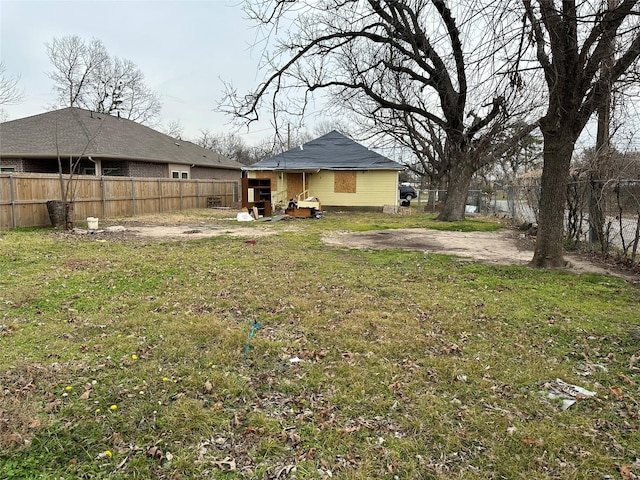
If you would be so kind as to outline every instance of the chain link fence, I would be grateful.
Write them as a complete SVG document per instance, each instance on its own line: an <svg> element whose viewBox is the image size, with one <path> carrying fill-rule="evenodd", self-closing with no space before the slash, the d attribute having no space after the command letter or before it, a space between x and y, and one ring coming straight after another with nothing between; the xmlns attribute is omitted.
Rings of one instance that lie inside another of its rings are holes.
<svg viewBox="0 0 640 480"><path fill-rule="evenodd" d="M575 178L568 185L565 215L565 232L567 242L573 247L587 248L618 256L636 264L640 262L640 180L589 181ZM466 213L508 218L516 225L534 226L538 224L539 212L540 187L536 185L527 186L515 185L496 189L490 194L477 190L469 190L466 208ZM446 195L446 190L421 190L416 200L419 211L438 212Z"/></svg>
<svg viewBox="0 0 640 480"><path fill-rule="evenodd" d="M582 245L588 245L605 253L616 253L634 263L640 262L638 247L640 243L640 181L636 180L587 181L582 180L575 180L568 183L566 239L575 246Z"/></svg>
<svg viewBox="0 0 640 480"><path fill-rule="evenodd" d="M417 203L419 211L431 212L435 212L439 211L446 196L447 190L419 190L419 195L417 199ZM466 212L472 215L476 213L486 215L490 215L490 195L480 190L469 190L466 203Z"/></svg>

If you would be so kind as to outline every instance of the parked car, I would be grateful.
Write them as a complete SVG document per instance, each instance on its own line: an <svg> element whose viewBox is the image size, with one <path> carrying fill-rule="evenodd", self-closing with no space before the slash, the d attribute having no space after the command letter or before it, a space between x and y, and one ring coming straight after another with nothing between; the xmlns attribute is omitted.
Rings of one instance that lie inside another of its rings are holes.
<svg viewBox="0 0 640 480"><path fill-rule="evenodd" d="M409 185L399 185L400 197L406 200L410 201L415 198L417 198L418 194L416 190L413 186Z"/></svg>

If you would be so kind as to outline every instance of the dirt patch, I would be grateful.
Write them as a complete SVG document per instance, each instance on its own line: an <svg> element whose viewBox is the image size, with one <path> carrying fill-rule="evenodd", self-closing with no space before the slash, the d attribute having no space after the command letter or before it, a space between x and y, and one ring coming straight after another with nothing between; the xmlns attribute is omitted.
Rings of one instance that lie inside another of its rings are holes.
<svg viewBox="0 0 640 480"><path fill-rule="evenodd" d="M325 234L322 239L326 245L362 249L385 249L398 248L450 255L497 264L510 265L514 264L527 265L533 257L534 239L520 232L512 230L501 230L493 232L458 232L423 229L391 229L363 232L334 232ZM595 273L616 275L634 283L640 282L640 277L635 273L621 271L615 267L602 264L575 254L564 254L569 264L567 270L577 273Z"/></svg>
<svg viewBox="0 0 640 480"><path fill-rule="evenodd" d="M202 238L225 235L236 237L263 237L279 233L278 231L258 228L234 226L233 227L193 226L147 226L136 226L126 230L136 236L148 238L161 239L180 239L184 240Z"/></svg>
<svg viewBox="0 0 640 480"><path fill-rule="evenodd" d="M392 229L361 232L329 232L323 235L322 239L326 246L331 246L364 249L382 249L399 248L451 255L491 263L507 265L526 265L532 260L535 239L520 231L505 229L492 232L466 232L446 231L415 228L411 229ZM156 224L133 221L127 222L122 230L110 231L106 229L95 232L75 228L73 234L58 232L60 234L82 239L115 241L138 240L173 240L177 241L226 235L236 237L244 237L257 238L281 233L280 229L261 228L255 225L247 226L241 224L219 225L193 224L193 219L186 219L178 224ZM577 273L595 273L615 275L633 283L640 284L640 275L637 271L623 268L618 264L605 262L593 256L568 253L564 255L569 264L567 270ZM295 229L295 225L289 225L287 230Z"/></svg>
<svg viewBox="0 0 640 480"><path fill-rule="evenodd" d="M73 240L108 241L153 240L164 241L179 241L206 238L225 235L235 237L247 237L258 238L277 234L279 231L262 228L239 226L205 226L183 225L150 225L131 222L125 226L117 225L94 231L75 227L72 231L56 231L54 235L63 236Z"/></svg>

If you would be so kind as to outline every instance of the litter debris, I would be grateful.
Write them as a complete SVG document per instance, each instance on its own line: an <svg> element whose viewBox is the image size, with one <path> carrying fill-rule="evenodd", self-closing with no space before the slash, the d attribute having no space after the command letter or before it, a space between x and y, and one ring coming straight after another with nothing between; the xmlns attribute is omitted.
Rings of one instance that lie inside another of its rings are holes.
<svg viewBox="0 0 640 480"><path fill-rule="evenodd" d="M296 356L297 357L290 358L289 360L290 364L291 362L292 364L301 362L301 360L300 358Z"/></svg>
<svg viewBox="0 0 640 480"><path fill-rule="evenodd" d="M465 213L469 214L473 214L478 213L478 207L474 205L465 205Z"/></svg>
<svg viewBox="0 0 640 480"><path fill-rule="evenodd" d="M243 352L243 361L247 359L246 358L248 354L250 349L250 345L251 341L255 334L256 330L260 328L262 326L261 324L257 322L253 322L250 330L248 340Z"/></svg>
<svg viewBox="0 0 640 480"><path fill-rule="evenodd" d="M561 409L562 411L566 410L578 401L586 397L591 397L596 395L596 393L575 385L569 384L560 379L556 379L555 381L547 382L543 384L543 388L547 391L547 397L551 399L562 399L562 404Z"/></svg>
<svg viewBox="0 0 640 480"><path fill-rule="evenodd" d="M236 220L240 222L241 221L253 221L255 220L253 216L247 212L238 212L237 215Z"/></svg>
<svg viewBox="0 0 640 480"><path fill-rule="evenodd" d="M284 214L294 218L322 218L322 210L320 202L317 197L308 197L303 200L290 199Z"/></svg>

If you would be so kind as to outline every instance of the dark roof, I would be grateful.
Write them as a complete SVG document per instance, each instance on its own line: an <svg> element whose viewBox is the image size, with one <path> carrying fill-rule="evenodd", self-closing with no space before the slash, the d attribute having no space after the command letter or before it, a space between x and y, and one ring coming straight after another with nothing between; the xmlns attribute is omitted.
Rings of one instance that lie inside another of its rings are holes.
<svg viewBox="0 0 640 480"><path fill-rule="evenodd" d="M61 156L93 156L104 159L124 159L160 163L172 163L240 170L242 164L190 142L174 138L135 122L107 114L101 114L78 108L71 107L11 121L0 123L0 156L5 157L40 158L57 158L57 147Z"/></svg>
<svg viewBox="0 0 640 480"><path fill-rule="evenodd" d="M327 134L285 152L260 161L244 168L244 170L308 171L329 170L404 170L404 166L383 156L369 149L334 130Z"/></svg>

